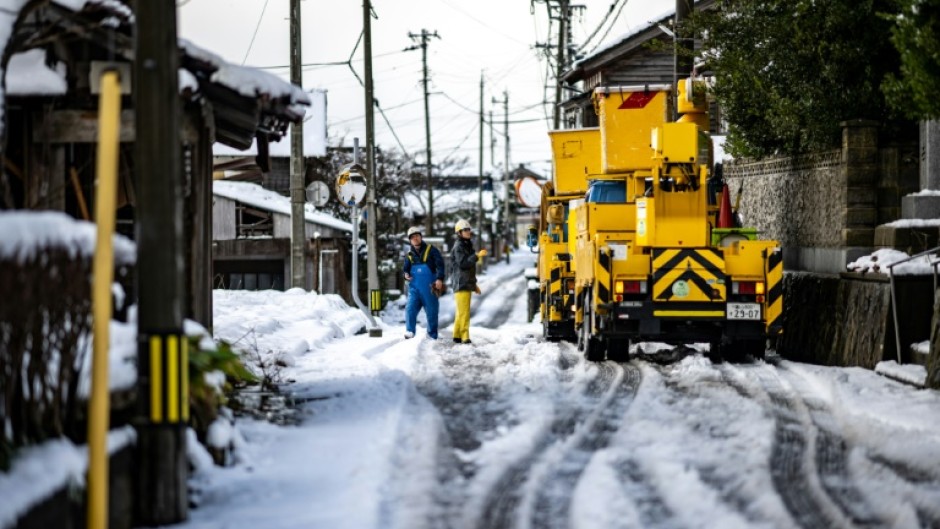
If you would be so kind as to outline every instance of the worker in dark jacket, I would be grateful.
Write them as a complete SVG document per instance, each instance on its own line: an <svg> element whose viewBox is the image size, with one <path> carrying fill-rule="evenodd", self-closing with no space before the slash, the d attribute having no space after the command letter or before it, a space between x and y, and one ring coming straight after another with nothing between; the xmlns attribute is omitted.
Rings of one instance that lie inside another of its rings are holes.
<svg viewBox="0 0 940 529"><path fill-rule="evenodd" d="M420 310L424 308L427 321L427 333L429 338L437 340L438 336L438 315L439 307L438 296L443 290L443 282L445 275L445 266L443 258L439 250L435 247L424 242L421 228L411 226L407 233L410 244L409 251L404 260L403 265L404 278L409 282L408 299L406 309L406 326L405 339L415 337L417 317Z"/></svg>
<svg viewBox="0 0 940 529"><path fill-rule="evenodd" d="M453 332L453 339L455 343L472 343L469 336L470 314L470 299L473 292L479 293L481 292L476 280L476 262L487 255L485 248L475 252L473 248L472 237L472 229L468 221L461 219L454 225L457 238L451 253L451 285L454 291L456 310Z"/></svg>

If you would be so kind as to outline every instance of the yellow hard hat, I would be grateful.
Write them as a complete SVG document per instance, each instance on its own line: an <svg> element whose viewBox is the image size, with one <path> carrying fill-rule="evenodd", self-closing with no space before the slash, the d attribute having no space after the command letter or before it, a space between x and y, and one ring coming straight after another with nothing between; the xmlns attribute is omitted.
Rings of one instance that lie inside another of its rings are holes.
<svg viewBox="0 0 940 529"><path fill-rule="evenodd" d="M470 224L467 220L461 219L456 222L455 227L455 232L459 233L460 232L466 229L472 229L472 228Z"/></svg>

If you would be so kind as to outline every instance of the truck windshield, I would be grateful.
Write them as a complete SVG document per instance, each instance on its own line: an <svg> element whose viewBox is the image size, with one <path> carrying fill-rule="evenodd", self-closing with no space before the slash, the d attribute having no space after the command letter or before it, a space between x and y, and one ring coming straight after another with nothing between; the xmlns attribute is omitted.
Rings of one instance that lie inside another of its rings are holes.
<svg viewBox="0 0 940 529"><path fill-rule="evenodd" d="M586 202L591 203L626 203L626 181L596 180L590 183L586 196Z"/></svg>

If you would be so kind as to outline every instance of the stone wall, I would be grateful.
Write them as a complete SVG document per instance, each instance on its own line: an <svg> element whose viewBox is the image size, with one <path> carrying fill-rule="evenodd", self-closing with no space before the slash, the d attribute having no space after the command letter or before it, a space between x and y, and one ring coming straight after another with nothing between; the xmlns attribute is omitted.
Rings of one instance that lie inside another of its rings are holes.
<svg viewBox="0 0 940 529"><path fill-rule="evenodd" d="M930 322L921 315L930 314L933 301L932 276L896 276L896 289L900 337L895 336L889 277L881 274L845 274L837 275L791 272L784 276L784 333L777 341L777 352L789 359L825 365L873 368L881 360L898 360L896 341L901 341L901 363L912 362L910 344L928 340L931 335Z"/></svg>
<svg viewBox="0 0 940 529"><path fill-rule="evenodd" d="M786 317L784 333L777 341L777 352L788 359L831 366L856 366L872 368L883 359L886 340L892 338L888 335L890 315L890 291L887 282L843 281L838 276L804 273L791 273L785 275L784 312Z"/></svg>
<svg viewBox="0 0 940 529"><path fill-rule="evenodd" d="M745 225L758 228L762 238L778 240L784 248L807 246L835 247L841 244L841 229L845 224L846 187L841 180L841 150L792 157L782 157L757 161L733 162L724 167L724 176L729 185L733 203L740 188L742 192L740 209Z"/></svg>
<svg viewBox="0 0 940 529"><path fill-rule="evenodd" d="M878 124L870 121L856 120L843 123L843 139L840 149L789 157L777 157L754 161L735 161L724 166L724 174L734 198L738 188L743 189L740 209L746 225L758 228L762 238L779 240L784 250L786 269L825 273L838 273L845 270L845 264L872 251L876 225L900 218L900 197L916 189L917 177L916 144L895 138L880 141Z"/></svg>

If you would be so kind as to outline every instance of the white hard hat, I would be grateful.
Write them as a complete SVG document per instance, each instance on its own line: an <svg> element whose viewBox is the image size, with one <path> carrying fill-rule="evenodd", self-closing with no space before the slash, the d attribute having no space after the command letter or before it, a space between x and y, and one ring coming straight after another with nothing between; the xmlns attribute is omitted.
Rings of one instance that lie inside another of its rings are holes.
<svg viewBox="0 0 940 529"><path fill-rule="evenodd" d="M415 234L422 235L422 229L421 227L413 226L414 227L410 227L407 231L407 237L409 238L413 235Z"/></svg>
<svg viewBox="0 0 940 529"><path fill-rule="evenodd" d="M456 222L455 227L455 232L460 232L463 230L468 229L472 229L472 228L470 224L467 220L461 219Z"/></svg>

